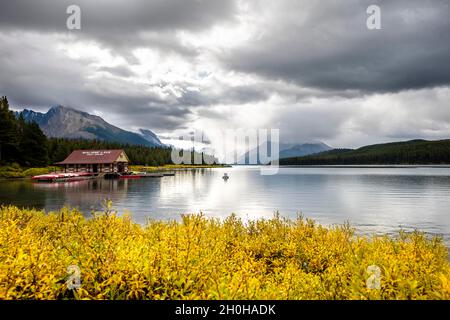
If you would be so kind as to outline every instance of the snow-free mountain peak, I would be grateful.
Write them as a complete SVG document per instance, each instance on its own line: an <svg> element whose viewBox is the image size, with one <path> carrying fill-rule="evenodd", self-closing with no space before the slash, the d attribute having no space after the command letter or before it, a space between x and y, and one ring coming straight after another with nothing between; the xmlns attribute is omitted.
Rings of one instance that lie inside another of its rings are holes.
<svg viewBox="0 0 450 320"><path fill-rule="evenodd" d="M160 147L164 146L153 132L147 129L145 130L145 135L124 130L107 122L99 116L64 106L59 105L51 108L45 113L37 112L27 109L20 112L16 112L17 117L21 112L26 121L36 121L40 127L48 137L53 137L75 139L75 138L94 139L122 143L126 144L141 145L152 147ZM147 138L152 136L152 139Z"/></svg>

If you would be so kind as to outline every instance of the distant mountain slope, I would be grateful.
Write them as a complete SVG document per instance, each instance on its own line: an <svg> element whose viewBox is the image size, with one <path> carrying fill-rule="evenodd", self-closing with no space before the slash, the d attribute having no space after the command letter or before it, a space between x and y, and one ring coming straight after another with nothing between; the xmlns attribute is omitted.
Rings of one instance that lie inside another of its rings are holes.
<svg viewBox="0 0 450 320"><path fill-rule="evenodd" d="M346 165L359 164L363 165L378 164L382 165L393 164L450 164L450 140L426 141L428 140L410 140L412 141L397 142L365 146L354 150L348 149L337 149L313 155L283 159L279 163L283 165Z"/></svg>
<svg viewBox="0 0 450 320"><path fill-rule="evenodd" d="M320 142L315 143L305 143L297 144L289 143L291 144L284 143L280 143L279 148L279 157L280 159L284 158L295 157L313 154L325 151L331 150L332 148L324 143ZM257 152L258 150L254 149L246 153L238 159L241 163L245 161L246 164L249 164L249 156L251 152ZM267 149L270 156L270 143L268 143ZM258 156L258 164L260 162Z"/></svg>
<svg viewBox="0 0 450 320"><path fill-rule="evenodd" d="M280 159L292 157L296 157L314 154L326 151L331 150L332 148L324 143L320 142L316 143L309 143L289 145L285 145L285 147L284 148L280 150Z"/></svg>
<svg viewBox="0 0 450 320"><path fill-rule="evenodd" d="M164 145L159 139L156 134L151 131L152 130L144 129L139 129L140 135L145 139L151 143L158 146L164 146Z"/></svg>
<svg viewBox="0 0 450 320"><path fill-rule="evenodd" d="M21 111L26 121L36 121L44 133L49 137L68 138L73 139L77 138L101 140L126 144L141 145L152 147L164 145L157 138L152 141L147 139L139 134L124 130L108 123L100 117L74 109L61 106L53 107L46 113L41 113L26 109ZM152 133L150 130L145 130L148 137ZM16 112L16 116L19 116L20 112Z"/></svg>

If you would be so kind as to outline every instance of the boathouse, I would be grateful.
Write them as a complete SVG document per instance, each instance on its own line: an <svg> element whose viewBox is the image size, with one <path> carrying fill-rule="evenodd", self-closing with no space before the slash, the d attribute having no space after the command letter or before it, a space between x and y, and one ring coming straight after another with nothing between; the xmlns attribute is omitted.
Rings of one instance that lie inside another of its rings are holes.
<svg viewBox="0 0 450 320"><path fill-rule="evenodd" d="M63 161L56 164L64 167L64 172L80 172L103 173L119 173L128 172L128 168L129 160L124 150L120 149L118 150L75 150Z"/></svg>

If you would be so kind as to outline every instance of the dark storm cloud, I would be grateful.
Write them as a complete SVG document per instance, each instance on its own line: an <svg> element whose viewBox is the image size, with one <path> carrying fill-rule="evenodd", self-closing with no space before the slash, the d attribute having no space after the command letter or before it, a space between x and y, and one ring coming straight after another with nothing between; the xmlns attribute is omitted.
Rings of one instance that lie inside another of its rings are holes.
<svg viewBox="0 0 450 320"><path fill-rule="evenodd" d="M368 137L442 137L450 132L448 105L450 77L450 13L448 0L349 0L345 1L277 0L238 1L210 0L138 0L122 1L22 0L10 1L0 0L0 94L7 95L12 105L17 108L29 107L45 112L50 106L60 104L100 115L109 122L128 129L141 127L168 132L177 129L187 129L196 120L213 128L235 126L264 126L283 129L283 133L291 142L322 139L336 146L354 146ZM81 7L81 30L68 31L66 27L66 7L74 3ZM382 30L367 30L367 6L377 3L381 8Z"/></svg>
<svg viewBox="0 0 450 320"><path fill-rule="evenodd" d="M81 10L81 30L77 31L80 36L90 36L95 37L99 40L123 43L128 43L141 32L151 31L163 32L179 30L201 30L209 27L222 20L232 18L235 8L234 1L210 0L130 0L126 1L116 0L101 0L97 1L83 0L33 0L16 0L14 1L2 1L0 15L0 27L4 28L58 32L66 32L67 7L74 4L79 6Z"/></svg>
<svg viewBox="0 0 450 320"><path fill-rule="evenodd" d="M232 12L234 5L233 1L205 0L154 0L150 1L144 0L100 0L96 1L84 0L32 0L16 0L14 1L2 1L2 10L0 16L1 20L0 25L18 28L45 29L56 31L65 27L66 17L66 8L71 5L77 5L81 8L83 20L86 28L94 30L104 29L109 30L135 31L151 29L199 29L215 23Z"/></svg>
<svg viewBox="0 0 450 320"><path fill-rule="evenodd" d="M89 111L93 108L102 112L107 118L112 115L124 126L129 127L135 127L150 128L158 130L168 129L172 129L184 124L191 115L191 109L176 103L170 103L155 96L147 93L134 94L121 93L120 92L106 94L98 93L90 93L85 97L91 101L83 105L72 106L77 109L86 109L85 105L90 105L91 107L85 111Z"/></svg>
<svg viewBox="0 0 450 320"><path fill-rule="evenodd" d="M123 79L119 77L103 78L99 81L89 79L92 69L82 61L76 61L47 50L52 44L52 38L31 36L32 40L27 37L4 36L0 32L0 40L4 45L0 47L0 94L8 96L11 106L15 109L31 108L37 111L46 112L50 106L63 105L91 113L95 110L102 113L106 120L114 118L116 123L160 129L173 128L185 122L190 113L188 109L162 99L156 95L145 92L145 86L140 90L132 90L134 85L128 85L127 89L123 89ZM106 71L117 76L132 73L127 67L102 68L102 74Z"/></svg>
<svg viewBox="0 0 450 320"><path fill-rule="evenodd" d="M132 84L124 82L135 75L129 66L138 62L131 51L139 47L162 51L163 55L173 50L179 55L192 58L197 54L196 50L182 45L176 35L178 31L196 32L207 29L224 20L233 20L236 8L234 1L210 0L158 0L104 1L40 0L35 1L19 0L15 1L2 1L0 13L0 37L4 40L0 49L0 61L1 65L0 92L9 96L15 108L31 107L37 110L44 111L53 105L62 104L86 111L96 110L105 114L124 118L118 123L133 125L141 124L155 128L171 129L185 122L192 112L183 103L189 101L189 90L177 100L171 99L165 100L155 94L148 93L144 85L140 90L132 90ZM91 61L74 60L63 56L55 51L56 44L71 41L84 41L93 39L114 55L124 57L128 65L92 67ZM81 30L69 31L66 27L66 8L74 3L81 8ZM99 81L91 79L95 74ZM206 102L207 98L203 95L202 99Z"/></svg>
<svg viewBox="0 0 450 320"><path fill-rule="evenodd" d="M450 3L446 0L402 0L382 1L368 0L360 1L276 1L271 8L274 13L269 20L261 36L229 54L225 59L227 66L240 71L258 74L271 79L276 78L294 82L303 86L320 88L326 90L360 90L364 92L389 92L445 85L450 84L450 43ZM381 9L382 30L369 30L366 26L367 15L366 10L370 4L378 4Z"/></svg>

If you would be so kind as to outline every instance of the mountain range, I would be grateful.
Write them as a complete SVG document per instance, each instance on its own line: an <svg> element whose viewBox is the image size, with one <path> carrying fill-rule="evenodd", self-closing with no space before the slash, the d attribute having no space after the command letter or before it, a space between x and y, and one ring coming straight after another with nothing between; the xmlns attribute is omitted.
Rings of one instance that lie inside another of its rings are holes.
<svg viewBox="0 0 450 320"><path fill-rule="evenodd" d="M294 157L304 156L318 153L334 149L323 142L309 142L311 143L291 144L286 144L280 143L280 154L279 158L281 159L285 158Z"/></svg>
<svg viewBox="0 0 450 320"><path fill-rule="evenodd" d="M94 115L68 107L60 106L51 107L46 113L37 112L29 109L14 112L17 118L22 114L25 120L29 122L34 121L38 124L47 137L58 138L98 140L134 145L142 145L152 147L169 147L163 144L155 133L148 129L140 129L136 132L127 131L122 129L107 122L99 116ZM280 143L280 158L298 157L327 151L333 148L321 142L313 143ZM242 156L248 161L249 152ZM270 144L268 149L270 150Z"/></svg>
<svg viewBox="0 0 450 320"><path fill-rule="evenodd" d="M309 142L307 143L279 143L279 159L294 157L298 157L320 153L326 151L334 149L322 142ZM258 155L257 151L262 147L258 145L258 148L253 149L239 158L239 163L245 162L243 163L249 164L250 158L250 154L254 151ZM267 150L270 155L270 142L267 142ZM258 156L258 164L262 164Z"/></svg>
<svg viewBox="0 0 450 320"><path fill-rule="evenodd" d="M26 109L16 112L18 118L21 113L26 121L35 121L40 127L47 137L67 138L71 139L80 138L92 140L94 139L99 140L116 142L125 144L140 145L151 147L166 147L151 130L145 129L140 129L139 133L124 130L120 128L110 124L100 117L84 112L75 109L62 106L56 106L49 109L47 113L36 112L32 110Z"/></svg>

